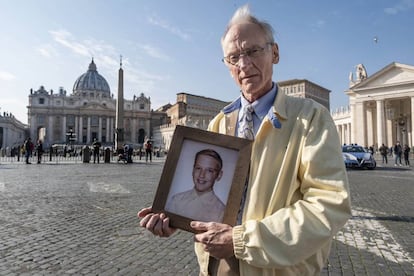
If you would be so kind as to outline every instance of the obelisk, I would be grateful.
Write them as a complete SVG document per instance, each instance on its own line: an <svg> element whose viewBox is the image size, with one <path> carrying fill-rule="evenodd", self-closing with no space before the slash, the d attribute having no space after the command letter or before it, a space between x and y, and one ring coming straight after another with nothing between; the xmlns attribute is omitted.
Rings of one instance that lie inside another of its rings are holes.
<svg viewBox="0 0 414 276"><path fill-rule="evenodd" d="M120 149L123 149L124 139L124 106L123 85L123 78L122 59L122 55L120 58L120 67L118 77L118 90L116 110L116 115L115 136L115 149L118 153Z"/></svg>

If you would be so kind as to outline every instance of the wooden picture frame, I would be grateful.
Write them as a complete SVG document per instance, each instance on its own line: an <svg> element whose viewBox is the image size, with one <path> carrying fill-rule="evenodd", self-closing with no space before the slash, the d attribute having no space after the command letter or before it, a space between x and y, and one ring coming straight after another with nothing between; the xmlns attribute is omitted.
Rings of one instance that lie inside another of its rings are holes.
<svg viewBox="0 0 414 276"><path fill-rule="evenodd" d="M248 175L252 145L252 141L236 137L178 125L175 130L159 183L155 196L152 207L153 212L158 213L164 212L170 219L170 226L191 232L195 232L190 226L190 222L194 220L213 221L208 219L200 219L200 217L205 217L207 214L194 215L190 216L185 214L188 211L171 211L170 202L175 194L184 194L185 191L190 192L196 186L193 180L193 169L195 162L195 156L197 152L208 149L214 151L219 154L222 160L222 173L220 178L213 186L213 194L224 203L224 210L222 214L215 214L222 218L221 221L216 221L234 226L237 221L237 217L245 187ZM187 202L184 199L185 204L197 204L198 198ZM204 211L214 214L214 211L208 210Z"/></svg>

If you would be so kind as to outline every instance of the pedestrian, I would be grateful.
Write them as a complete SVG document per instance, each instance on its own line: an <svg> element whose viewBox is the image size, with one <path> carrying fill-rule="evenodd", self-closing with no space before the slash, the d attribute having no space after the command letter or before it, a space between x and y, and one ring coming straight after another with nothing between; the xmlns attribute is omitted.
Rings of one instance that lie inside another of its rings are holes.
<svg viewBox="0 0 414 276"><path fill-rule="evenodd" d="M234 101L223 109L210 123L208 130L254 140L250 162L249 176L239 210L241 215L234 226L216 222L192 221L190 225L197 234L194 235L195 247L201 275L318 275L325 265L334 236L350 217L351 213L347 175L342 156L340 142L335 125L329 112L326 108L310 99L290 97L283 92L272 79L273 73L273 65L279 63L279 48L273 37L273 30L269 24L254 17L247 5L238 9L229 23L221 41L224 56L223 61L241 91L241 95ZM169 226L169 218L163 213L153 213L151 207L140 209L137 216L141 218L140 224L155 235L163 237L171 236L177 230Z"/></svg>
<svg viewBox="0 0 414 276"><path fill-rule="evenodd" d="M96 161L99 165L100 159L100 150L101 144L95 137L92 144L93 152L93 162L96 163Z"/></svg>
<svg viewBox="0 0 414 276"><path fill-rule="evenodd" d="M149 158L150 162L152 162L152 142L150 140L147 140L146 144L145 142L145 149L146 161L147 163Z"/></svg>
<svg viewBox="0 0 414 276"><path fill-rule="evenodd" d="M405 143L403 151L405 164L407 166L411 165L410 164L409 159L410 147L406 144Z"/></svg>
<svg viewBox="0 0 414 276"><path fill-rule="evenodd" d="M399 141L397 141L395 145L393 150L395 158L395 164L393 165L398 166L396 165L402 166L402 160L401 162L402 156L402 146L401 146Z"/></svg>
<svg viewBox="0 0 414 276"><path fill-rule="evenodd" d="M388 154L388 147L383 143L381 147L379 149L380 153L382 157L382 162L384 165L384 161L386 165L388 162L387 156Z"/></svg>
<svg viewBox="0 0 414 276"><path fill-rule="evenodd" d="M369 149L369 151L373 156L375 152L374 147L375 146L370 146Z"/></svg>
<svg viewBox="0 0 414 276"><path fill-rule="evenodd" d="M43 145L41 140L39 139L37 142L36 146L37 158L37 164L40 164L42 160L43 150Z"/></svg>
<svg viewBox="0 0 414 276"><path fill-rule="evenodd" d="M30 156L31 158L33 148L33 144L30 137L28 138L27 138L24 144L24 148L23 146L25 153L25 160L26 164L31 164L31 162L29 160Z"/></svg>

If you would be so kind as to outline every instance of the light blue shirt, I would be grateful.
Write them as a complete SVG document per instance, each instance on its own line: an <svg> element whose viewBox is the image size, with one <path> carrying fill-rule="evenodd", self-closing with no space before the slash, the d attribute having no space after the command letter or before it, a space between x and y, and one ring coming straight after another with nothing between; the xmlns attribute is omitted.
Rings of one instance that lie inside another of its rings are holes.
<svg viewBox="0 0 414 276"><path fill-rule="evenodd" d="M240 112L239 110L237 129L238 129L240 123L243 115L244 106L251 104L254 110L253 117L253 126L254 134L256 135L262 122L264 118L272 107L277 93L277 86L274 82L271 90L261 97L252 103L250 103L242 96L240 97L241 101Z"/></svg>

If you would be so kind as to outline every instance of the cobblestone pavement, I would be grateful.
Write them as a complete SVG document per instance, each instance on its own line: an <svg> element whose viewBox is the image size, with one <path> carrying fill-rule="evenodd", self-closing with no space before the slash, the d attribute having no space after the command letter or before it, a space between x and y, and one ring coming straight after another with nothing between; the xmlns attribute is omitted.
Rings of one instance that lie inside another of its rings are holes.
<svg viewBox="0 0 414 276"><path fill-rule="evenodd" d="M103 163L99 164L74 162L51 162L28 165L18 162L4 162L0 164L0 275L197 275L198 271L193 249L192 235L180 230L171 238L156 238L139 227L136 214L139 209L151 205L163 166L163 157L152 162L138 161L132 164ZM396 167L380 164L375 171L349 170L353 208L353 217L336 236L328 263L321 275L414 275L414 229L413 225L414 171L407 167Z"/></svg>

